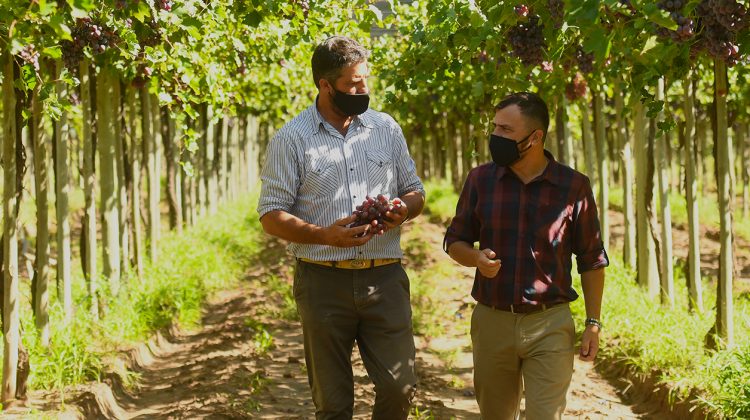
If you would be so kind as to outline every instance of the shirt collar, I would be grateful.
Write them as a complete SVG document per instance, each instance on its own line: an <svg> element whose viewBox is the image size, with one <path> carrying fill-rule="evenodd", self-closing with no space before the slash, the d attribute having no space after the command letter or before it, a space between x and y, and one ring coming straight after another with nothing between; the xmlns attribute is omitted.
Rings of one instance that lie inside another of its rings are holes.
<svg viewBox="0 0 750 420"><path fill-rule="evenodd" d="M555 185L559 185L561 180L560 169L560 165L549 151L545 149L544 154L548 159L548 163L542 174L533 181L537 181L546 180ZM497 165L496 171L498 179L502 179L508 172L513 172L506 167Z"/></svg>
<svg viewBox="0 0 750 420"><path fill-rule="evenodd" d="M327 122L320 113L317 107L317 103L318 97L316 96L315 102L311 105L312 123L312 128L314 133L318 133L324 123ZM352 123L353 125L358 122L361 125L370 129L374 128L374 123L370 114L369 108L366 112L353 118Z"/></svg>

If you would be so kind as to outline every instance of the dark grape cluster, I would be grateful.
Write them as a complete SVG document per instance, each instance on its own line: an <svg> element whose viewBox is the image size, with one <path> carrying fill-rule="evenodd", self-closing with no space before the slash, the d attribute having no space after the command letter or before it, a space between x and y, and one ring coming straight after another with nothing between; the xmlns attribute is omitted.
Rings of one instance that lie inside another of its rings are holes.
<svg viewBox="0 0 750 420"><path fill-rule="evenodd" d="M561 29L563 24L564 14L564 0L548 0L548 8L550 12L553 24L556 29Z"/></svg>
<svg viewBox="0 0 750 420"><path fill-rule="evenodd" d="M667 11L672 19L678 27L676 30L671 30L659 26L656 31L659 36L672 38L671 39L676 42L684 42L690 40L694 34L694 21L683 15L682 9L686 2L682 0L662 0L657 3L657 6L661 9Z"/></svg>
<svg viewBox="0 0 750 420"><path fill-rule="evenodd" d="M577 73L570 82L566 85L566 89L565 93L567 98L571 101L574 101L585 96L587 91L587 83L583 76L579 73Z"/></svg>
<svg viewBox="0 0 750 420"><path fill-rule="evenodd" d="M158 0L157 3L158 7L162 10L169 11L171 11L172 7L172 3L171 0Z"/></svg>
<svg viewBox="0 0 750 420"><path fill-rule="evenodd" d="M117 43L118 39L117 34L113 31L95 22L90 17L77 19L71 33L72 41L63 41L61 44L64 62L67 68L75 70L83 57L83 52L86 47L90 47L94 54L100 54L105 52Z"/></svg>
<svg viewBox="0 0 750 420"><path fill-rule="evenodd" d="M523 4L521 4L514 7L514 9L515 13L520 17L528 17L529 11L529 7Z"/></svg>
<svg viewBox="0 0 750 420"><path fill-rule="evenodd" d="M136 76L132 79L132 86L138 89L144 87L150 78L153 72L153 70L149 67L144 64L140 64L138 67Z"/></svg>
<svg viewBox="0 0 750 420"><path fill-rule="evenodd" d="M402 203L400 199L396 198L390 201L384 195L380 194L375 198L367 196L361 205L357 206L353 214L356 215L356 220L350 227L354 227L366 225L370 225L371 231L375 234L383 234L386 228L385 221L385 213L397 210L402 207Z"/></svg>
<svg viewBox="0 0 750 420"><path fill-rule="evenodd" d="M292 5L296 10L301 10L303 15L306 20L309 16L310 6L308 0L293 0ZM285 19L290 19L290 20L294 18L294 11L293 13L285 15L284 16Z"/></svg>
<svg viewBox="0 0 750 420"><path fill-rule="evenodd" d="M702 0L696 9L698 20L698 29L701 38L693 45L691 51L694 55L705 50L710 56L723 60L730 66L736 65L740 58L737 34L750 24L747 8L735 0Z"/></svg>
<svg viewBox="0 0 750 420"><path fill-rule="evenodd" d="M707 2L714 12L714 16L717 22L725 28L728 32L736 33L745 28L750 24L748 17L748 10L745 6L734 0L709 0Z"/></svg>
<svg viewBox="0 0 750 420"><path fill-rule="evenodd" d="M546 47L543 32L543 24L540 24L540 17L535 15L530 17L525 21L521 21L509 31L508 38L513 56L519 58L522 63L527 66L533 66L541 64L544 60L544 51Z"/></svg>
<svg viewBox="0 0 750 420"><path fill-rule="evenodd" d="M585 52L582 47L578 47L575 54L576 61L579 69L582 73L587 74L594 72L594 54Z"/></svg>
<svg viewBox="0 0 750 420"><path fill-rule="evenodd" d="M22 48L18 55L25 63L32 65L34 69L38 72L40 70L39 61L39 57L40 55L33 44L28 44Z"/></svg>
<svg viewBox="0 0 750 420"><path fill-rule="evenodd" d="M161 42L162 36L159 25L156 20L150 19L147 23L143 31L137 32L139 39L138 38L139 44L143 47L152 47L157 45Z"/></svg>

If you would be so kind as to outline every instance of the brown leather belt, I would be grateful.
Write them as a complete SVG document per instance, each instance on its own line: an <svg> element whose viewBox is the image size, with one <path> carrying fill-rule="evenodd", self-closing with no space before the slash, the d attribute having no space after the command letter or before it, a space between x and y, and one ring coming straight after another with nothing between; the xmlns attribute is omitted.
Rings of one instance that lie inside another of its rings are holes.
<svg viewBox="0 0 750 420"><path fill-rule="evenodd" d="M541 312L556 306L568 302L555 302L557 303L538 304L534 304L524 303L520 304L500 305L483 305L495 310L510 312L515 314L520 313L526 314L527 313Z"/></svg>
<svg viewBox="0 0 750 420"><path fill-rule="evenodd" d="M347 269L365 269L387 265L401 262L400 258L370 259L363 259L359 260L355 259L351 260L329 261L317 261L304 258L298 258L299 261L336 268Z"/></svg>

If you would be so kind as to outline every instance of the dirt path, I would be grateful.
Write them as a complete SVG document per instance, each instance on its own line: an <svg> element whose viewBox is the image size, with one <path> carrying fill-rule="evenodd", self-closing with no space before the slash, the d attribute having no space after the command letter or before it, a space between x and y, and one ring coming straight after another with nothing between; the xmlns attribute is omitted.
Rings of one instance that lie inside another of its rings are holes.
<svg viewBox="0 0 750 420"><path fill-rule="evenodd" d="M292 262L278 242L271 239L264 257L248 276L240 289L220 294L206 308L203 328L198 332L180 334L153 346L147 357L142 357L137 389L113 386L115 399L107 389L86 394L78 400L87 419L96 412L94 401L105 407L109 417L131 419L213 418L244 418L306 419L314 417L304 364L301 329L293 314L293 303L284 297L289 285ZM473 273L468 269L462 269L456 282L443 282L434 293L437 303L446 307L453 316L446 320L446 333L435 340L417 336L417 367L420 380L419 390L412 419L479 419L472 386L472 364L468 326L472 304L468 293ZM577 362L565 418L598 419L634 418L638 416L619 397L616 389L600 376L590 364ZM368 419L375 393L355 348L354 362L355 382L355 418ZM420 239L428 241L429 249L438 249L442 238L442 227L426 223L421 226ZM427 265L448 257L441 252L431 252ZM273 345L263 331L270 333Z"/></svg>

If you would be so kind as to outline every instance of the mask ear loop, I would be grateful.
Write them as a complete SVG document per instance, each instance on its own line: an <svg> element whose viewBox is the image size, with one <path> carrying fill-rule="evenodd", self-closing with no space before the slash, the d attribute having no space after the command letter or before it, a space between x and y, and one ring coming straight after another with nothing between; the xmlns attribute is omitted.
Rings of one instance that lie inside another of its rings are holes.
<svg viewBox="0 0 750 420"><path fill-rule="evenodd" d="M533 130L524 140L518 143L520 144L527 141L529 142L529 146L523 149L524 150L519 150L519 154L523 153L530 149L532 147L531 143L530 138L537 130Z"/></svg>

